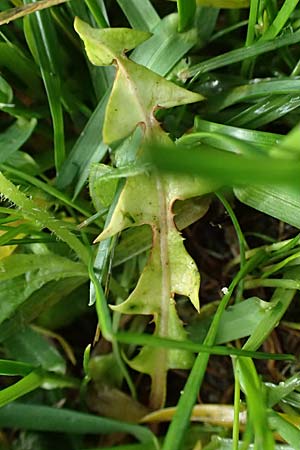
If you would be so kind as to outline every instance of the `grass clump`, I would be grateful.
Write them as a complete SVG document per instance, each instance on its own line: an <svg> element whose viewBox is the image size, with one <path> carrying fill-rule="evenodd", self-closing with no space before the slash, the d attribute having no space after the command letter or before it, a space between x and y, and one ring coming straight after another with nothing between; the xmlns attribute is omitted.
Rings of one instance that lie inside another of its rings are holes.
<svg viewBox="0 0 300 450"><path fill-rule="evenodd" d="M0 448L17 450L26 448L150 450L243 449L298 449L300 440L298 291L300 284L299 141L299 63L300 20L298 0L245 0L124 1L80 0L4 1L0 4L0 147L0 299L1 385L0 398Z"/></svg>

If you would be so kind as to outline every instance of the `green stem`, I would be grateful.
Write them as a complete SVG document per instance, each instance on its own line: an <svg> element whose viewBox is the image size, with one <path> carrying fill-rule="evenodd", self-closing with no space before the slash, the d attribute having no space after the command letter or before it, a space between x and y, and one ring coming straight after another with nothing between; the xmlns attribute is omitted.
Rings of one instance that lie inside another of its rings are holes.
<svg viewBox="0 0 300 450"><path fill-rule="evenodd" d="M171 290L170 267L169 268L168 241L169 227L168 220L166 199L166 195L163 182L159 175L156 175L156 184L159 201L159 215L160 219L159 224L159 229L157 232L160 243L160 258L162 274L161 297L161 315L160 319L157 323L157 332L160 337L167 337L169 333L169 313ZM159 355L159 360L156 365L156 369L152 377L150 400L150 404L153 409L157 409L163 407L166 395L167 371L167 362L168 356L165 349L161 349L157 355Z"/></svg>
<svg viewBox="0 0 300 450"><path fill-rule="evenodd" d="M246 242L238 221L236 216L230 204L224 196L220 192L216 194L217 196L223 204L227 211L230 217L235 229L238 239L239 243L240 257L240 269L242 270L245 264L246 260L246 249L248 249L248 246ZM239 284L235 301L239 302L242 298L244 286L244 281L243 278Z"/></svg>
<svg viewBox="0 0 300 450"><path fill-rule="evenodd" d="M239 416L240 412L240 386L239 377L237 372L235 369L235 375L234 396L234 417L232 435L233 442L233 446L232 450L238 450L239 448L239 434L240 420Z"/></svg>

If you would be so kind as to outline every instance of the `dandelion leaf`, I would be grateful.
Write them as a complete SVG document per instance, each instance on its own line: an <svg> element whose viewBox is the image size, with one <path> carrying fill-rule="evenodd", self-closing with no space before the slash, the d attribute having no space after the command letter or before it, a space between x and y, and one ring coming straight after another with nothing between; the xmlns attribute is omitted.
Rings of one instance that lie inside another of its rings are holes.
<svg viewBox="0 0 300 450"><path fill-rule="evenodd" d="M90 60L94 65L101 66L111 65L113 61L120 57L124 53L133 49L146 40L151 36L152 33L124 28L111 28L95 29L77 17L75 17L74 28L84 42L86 52Z"/></svg>
<svg viewBox="0 0 300 450"><path fill-rule="evenodd" d="M121 305L111 307L121 313L151 315L155 324L155 335L177 339L186 339L186 333L176 312L174 297L176 293L188 297L199 311L199 293L200 276L195 263L185 249L182 237L174 224L173 204L178 199L183 200L211 192L211 187L198 178L177 177L170 175L161 175L152 170L128 176L109 224L95 241L98 242L116 234L127 228L148 225L152 228L152 248L146 265L135 288L128 298ZM142 160L145 148L154 142L169 145L171 140L161 128L154 115L156 108L168 108L196 102L204 99L201 95L182 88L127 58L124 53L124 49L132 48L146 38L146 34L132 34L132 30L115 31L115 34L103 34L103 30L94 30L77 20L75 26L86 46L87 52L92 62L97 65L115 63L117 68L116 78L106 110L103 131L103 138L107 145L128 137L139 125L143 134L136 158L138 162ZM130 363L132 367L151 376L152 386L150 401L152 407L161 407L164 402L167 370L171 368L189 368L194 356L187 352L158 349L154 350L144 347L141 351Z"/></svg>

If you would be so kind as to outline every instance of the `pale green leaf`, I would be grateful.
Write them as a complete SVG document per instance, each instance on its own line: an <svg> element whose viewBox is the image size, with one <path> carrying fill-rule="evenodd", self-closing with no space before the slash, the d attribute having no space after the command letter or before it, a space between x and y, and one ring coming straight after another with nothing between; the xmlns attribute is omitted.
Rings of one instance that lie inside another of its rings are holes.
<svg viewBox="0 0 300 450"><path fill-rule="evenodd" d="M175 106L197 102L205 99L201 94L194 93L180 87L156 74L150 70L127 59L120 57L118 60L118 72L107 108L103 131L104 140L107 144L121 139L129 135L135 128L139 124L143 124L146 129L151 129L155 124L155 120L153 116L154 111L157 107L166 108L170 108ZM118 127L114 126L118 122Z"/></svg>
<svg viewBox="0 0 300 450"><path fill-rule="evenodd" d="M95 242L109 238L123 230L135 226L150 225L152 232L152 248L149 258L136 287L125 302L115 308L119 313L151 315L155 323L155 334L162 337L170 337L184 340L186 335L175 309L173 298L175 294L187 296L198 310L199 302L198 297L200 278L196 265L185 249L182 238L174 223L173 203L178 199L183 200L211 192L211 187L200 179L194 177L178 178L171 176L162 177L152 172L133 173L134 167L118 165L118 170L111 170L111 179L108 173L102 177L102 184L119 176L128 177L125 186L118 199L111 221ZM155 140L161 143L170 143L168 136L160 127L154 115L156 108L167 108L196 102L203 99L202 95L191 92L176 85L144 67L126 58L123 52L124 48L132 48L144 40L146 34L138 35L131 30L109 30L115 32L104 35L101 31L91 30L88 26L77 20L75 27L84 41L91 61L98 65L116 62L117 74L106 110L103 129L103 138L107 145L127 137L140 125L143 132L139 140L135 160L143 157L145 143ZM130 364L136 369L149 374L152 379L152 387L150 403L154 407L162 406L165 398L166 373L169 368L189 368L192 362L192 356L184 351L149 350L146 346ZM114 186L107 184L101 195L109 197ZM121 151L122 147L117 152L117 162L124 161ZM105 198L100 201L100 206L108 203ZM93 187L97 185L97 180L93 180ZM108 171L102 167L102 172Z"/></svg>
<svg viewBox="0 0 300 450"><path fill-rule="evenodd" d="M155 348L146 346L142 348L141 352L136 357L127 363L132 367L132 368L143 373L153 376L153 368L157 366L162 356L161 348ZM167 367L171 369L181 368L182 369L190 369L194 361L193 353L181 350L171 349L166 353L167 363ZM174 300L170 300L168 330L168 337L179 340L184 340L187 338L187 334L183 328L176 312Z"/></svg>
<svg viewBox="0 0 300 450"><path fill-rule="evenodd" d="M126 137L133 132L138 124L142 124L146 129L151 129L156 123L153 114L156 107L167 108L192 103L203 100L203 96L184 89L166 80L145 67L127 59L123 54L124 49L132 49L149 37L149 33L126 29L106 29L96 30L78 19L75 20L75 28L85 43L87 53L92 63L98 65L111 64L115 59L118 67L117 74L111 95L107 106L103 129L103 139L108 144Z"/></svg>
<svg viewBox="0 0 300 450"><path fill-rule="evenodd" d="M151 36L149 32L135 30L124 28L113 28L95 29L77 17L74 24L75 29L85 44L85 49L90 60L94 65L103 66L112 64L114 60L118 58L126 51L132 50Z"/></svg>

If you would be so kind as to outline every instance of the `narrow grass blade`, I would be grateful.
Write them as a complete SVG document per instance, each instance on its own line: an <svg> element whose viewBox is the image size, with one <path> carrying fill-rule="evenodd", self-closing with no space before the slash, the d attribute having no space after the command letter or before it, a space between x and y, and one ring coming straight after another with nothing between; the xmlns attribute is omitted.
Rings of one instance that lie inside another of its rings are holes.
<svg viewBox="0 0 300 450"><path fill-rule="evenodd" d="M288 79L284 80L264 81L237 87L227 93L223 93L219 97L218 95L209 101L208 106L209 110L214 111L219 111L242 101L246 102L253 99L270 95L291 94L299 94L300 90L300 80Z"/></svg>
<svg viewBox="0 0 300 450"><path fill-rule="evenodd" d="M258 449L273 450L275 443L272 431L268 426L266 400L262 383L258 376L255 366L252 360L247 358L238 358L235 369L238 373L239 380L242 388L246 396L249 417L248 420L251 424L254 430L255 436L255 443ZM260 401L257 401L258 397Z"/></svg>
<svg viewBox="0 0 300 450"><path fill-rule="evenodd" d="M284 26L291 16L292 13L297 6L299 2L299 0L286 0L283 4L277 15L272 23L267 30L260 39L261 41L272 40L278 35L283 28Z"/></svg>
<svg viewBox="0 0 300 450"><path fill-rule="evenodd" d="M26 17L25 30L25 34L31 50L39 65L47 94L52 117L53 127L54 151L55 166L58 173L65 158L64 126L63 117L63 113L61 101L61 91L59 71L59 63L57 57L58 42L55 28L49 10L39 11L30 16Z"/></svg>
<svg viewBox="0 0 300 450"><path fill-rule="evenodd" d="M0 67L8 69L11 72L27 86L33 98L37 98L41 92L41 83L38 69L33 61L27 56L15 45L11 43L5 42L0 42ZM5 102L9 104L12 100L12 94L10 99Z"/></svg>
<svg viewBox="0 0 300 450"><path fill-rule="evenodd" d="M109 91L99 103L88 122L74 146L62 167L58 176L56 184L58 189L63 190L71 184L75 180L77 180L76 192L75 196L76 196L84 184L87 178L90 165L91 162L99 162L104 156L106 154L107 148L103 143L101 139L101 135L104 119L106 107L109 96Z"/></svg>
<svg viewBox="0 0 300 450"><path fill-rule="evenodd" d="M45 383L48 383L48 386L52 385L53 388L60 387L78 387L79 383L75 380L70 378L59 375L53 374L50 372L44 372L40 369L36 369L14 384L0 391L0 404L1 412L3 406L10 403L28 393L40 387Z"/></svg>
<svg viewBox="0 0 300 450"><path fill-rule="evenodd" d="M149 149L150 157L156 166L161 170L169 172L194 175L220 183L220 185L256 184L269 185L281 184L298 186L299 182L300 160L282 159L278 159L261 156L256 156L248 157L210 148L206 145L202 144L199 148L189 148L182 146L162 147L154 145Z"/></svg>
<svg viewBox="0 0 300 450"><path fill-rule="evenodd" d="M271 332L277 325L283 316L289 306L295 295L296 289L277 288L274 293L269 304L269 308L268 312L257 324L256 328L251 335L243 347L245 349L250 350L248 349L254 350L260 347L260 346L265 340ZM285 277L292 279L299 280L300 274L299 267L295 267L290 269L286 271Z"/></svg>
<svg viewBox="0 0 300 450"><path fill-rule="evenodd" d="M240 201L254 208L280 220L298 228L300 227L300 199L299 201L300 188L290 187L289 186L282 188L274 186L270 187L250 186L243 188L235 188L234 193Z"/></svg>
<svg viewBox="0 0 300 450"><path fill-rule="evenodd" d="M178 31L181 32L185 31L192 23L193 21L196 9L196 0L177 0L178 18Z"/></svg>
<svg viewBox="0 0 300 450"><path fill-rule="evenodd" d="M285 46L294 44L300 42L300 31L288 34L285 34L271 41L262 42L258 42L246 47L236 49L210 59L190 67L190 68L181 72L180 76L184 79L192 78L195 79L201 74L229 65L242 61L248 58L253 57L281 48Z"/></svg>
<svg viewBox="0 0 300 450"><path fill-rule="evenodd" d="M117 0L118 4L122 9L132 27L140 30L147 31L153 31L155 27L159 24L160 18L153 6L149 0L143 0L142 4L139 0Z"/></svg>
<svg viewBox="0 0 300 450"><path fill-rule="evenodd" d="M261 100L257 100L254 105L252 105L245 109L240 113L230 119L227 123L239 126L245 126L254 129L261 127L281 118L300 106L300 95L288 95L269 96L265 97Z"/></svg>
<svg viewBox="0 0 300 450"><path fill-rule="evenodd" d="M66 409L54 408L43 406L17 403L13 403L0 409L0 426L8 428L19 428L25 430L33 430L79 434L108 434L116 432L121 432L131 434L144 443L152 442L155 449L158 449L155 437L147 428L140 426L105 418Z"/></svg>
<svg viewBox="0 0 300 450"><path fill-rule="evenodd" d="M269 383L267 384L268 392L268 406L270 407L274 406L285 397L295 390L300 388L300 378L299 373L295 373L294 375L282 382L278 384L273 384Z"/></svg>
<svg viewBox="0 0 300 450"><path fill-rule="evenodd" d="M285 441L289 444L295 449L299 446L300 438L300 430L294 425L286 420L275 411L269 411L269 422L272 428L276 430Z"/></svg>
<svg viewBox="0 0 300 450"><path fill-rule="evenodd" d="M260 149L252 145L247 142L228 135L215 133L216 132L198 132L196 133L192 133L185 135L177 141L177 145L182 146L186 146L188 150L192 148L196 148L204 144L210 145L221 150L226 150L233 153L240 154L246 156L259 155L263 154Z"/></svg>
<svg viewBox="0 0 300 450"><path fill-rule="evenodd" d="M100 6L97 0L85 0L88 7L93 15L95 20L97 24L100 28L104 28L109 26Z"/></svg>
<svg viewBox="0 0 300 450"><path fill-rule="evenodd" d="M154 444L149 443L145 443L141 444L129 444L121 445L110 447L101 447L85 449L83 450L156 450L156 448L154 445Z"/></svg>
<svg viewBox="0 0 300 450"><path fill-rule="evenodd" d="M18 398L36 389L42 385L44 379L43 378L41 371L37 370L30 373L16 383L8 387L1 390L0 393L0 408L8 403L12 402Z"/></svg>
<svg viewBox="0 0 300 450"><path fill-rule="evenodd" d="M194 130L196 132L200 132L217 133L223 135L228 135L236 138L250 143L255 146L263 149L268 150L272 147L280 143L280 142L283 137L283 135L267 132L252 130L245 128L235 127L223 124L211 122L204 120L197 115L195 119Z"/></svg>
<svg viewBox="0 0 300 450"><path fill-rule="evenodd" d="M27 375L33 371L34 367L33 365L18 361L8 360L4 359L0 359L0 374L6 376L16 376L18 375L23 376Z"/></svg>
<svg viewBox="0 0 300 450"><path fill-rule="evenodd" d="M145 345L157 348L162 348L187 350L192 352L203 353L218 355L222 355L245 356L260 359L269 359L290 360L295 358L292 355L282 354L275 354L260 352L248 352L246 353L242 350L213 345L199 344L187 341L182 341L164 338L156 336L144 334L139 334L127 332L118 332L115 337L120 343L132 344L145 346Z"/></svg>
<svg viewBox="0 0 300 450"><path fill-rule="evenodd" d="M155 29L152 37L146 41L133 51L131 58L136 62L147 67L153 71L163 76L169 73L170 71L180 60L197 42L197 35L194 29L183 33L178 33L178 14L172 14L161 20Z"/></svg>

